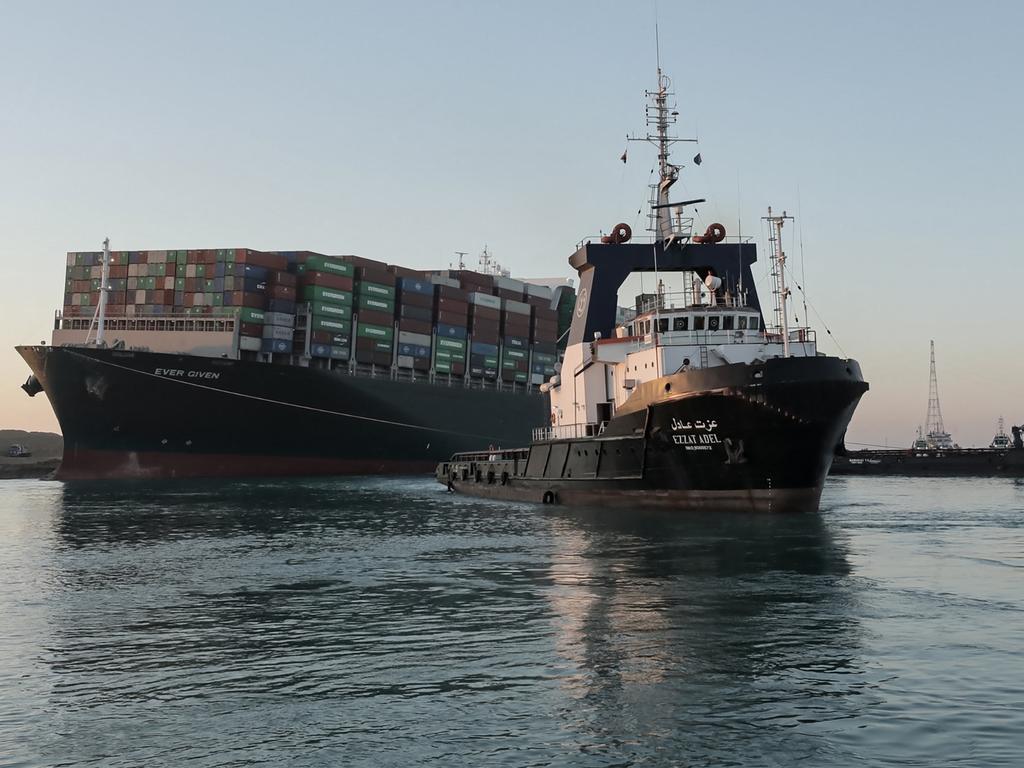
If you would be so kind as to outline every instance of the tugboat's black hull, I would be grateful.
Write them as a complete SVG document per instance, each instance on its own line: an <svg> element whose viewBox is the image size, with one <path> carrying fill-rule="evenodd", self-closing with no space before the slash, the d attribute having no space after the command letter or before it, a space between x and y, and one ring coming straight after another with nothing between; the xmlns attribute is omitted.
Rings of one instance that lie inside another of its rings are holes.
<svg viewBox="0 0 1024 768"><path fill-rule="evenodd" d="M519 455L481 456L474 461L458 456L438 468L438 480L461 492L491 498L567 504L617 504L622 506L794 512L815 511L837 446L866 387L856 361L816 357L771 360L759 366L739 364L661 378L648 384L631 411L615 418L600 437L536 442Z"/></svg>
<svg viewBox="0 0 1024 768"><path fill-rule="evenodd" d="M34 346L18 348L51 402L64 436L64 457L57 475L60 479L81 479L403 473L431 471L439 459L455 452L524 442L546 411L545 398L537 394L479 389L351 375L317 369L194 356L84 348Z"/></svg>

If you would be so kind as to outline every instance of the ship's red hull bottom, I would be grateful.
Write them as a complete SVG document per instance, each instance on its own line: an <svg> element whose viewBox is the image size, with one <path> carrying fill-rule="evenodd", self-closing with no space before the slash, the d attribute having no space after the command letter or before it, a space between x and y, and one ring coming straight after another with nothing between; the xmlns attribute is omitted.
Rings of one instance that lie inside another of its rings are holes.
<svg viewBox="0 0 1024 768"><path fill-rule="evenodd" d="M198 477L304 476L427 473L433 470L435 461L364 459L306 456L227 454L201 454L155 451L123 451L74 448L66 450L61 464L56 473L56 479L63 480L155 479Z"/></svg>

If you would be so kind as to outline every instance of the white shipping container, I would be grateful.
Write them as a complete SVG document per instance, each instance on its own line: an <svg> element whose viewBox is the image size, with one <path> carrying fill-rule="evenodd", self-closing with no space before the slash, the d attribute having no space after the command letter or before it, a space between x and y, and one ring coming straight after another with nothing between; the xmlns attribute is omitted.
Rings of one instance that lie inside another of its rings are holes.
<svg viewBox="0 0 1024 768"><path fill-rule="evenodd" d="M527 283L526 286L527 293L532 296L548 299L552 299L552 292L551 288L547 286L537 285Z"/></svg>
<svg viewBox="0 0 1024 768"><path fill-rule="evenodd" d="M192 278L196 277L196 264L186 264L186 278Z"/></svg>
<svg viewBox="0 0 1024 768"><path fill-rule="evenodd" d="M506 312L522 315L530 316L531 312L531 305L521 302L506 299L504 302L504 308Z"/></svg>
<svg viewBox="0 0 1024 768"><path fill-rule="evenodd" d="M163 278L163 288L166 290L174 290L175 286L175 278L172 276L168 276Z"/></svg>
<svg viewBox="0 0 1024 768"><path fill-rule="evenodd" d="M264 322L268 325L280 326L289 328L293 328L295 323L295 316L291 314L287 314L278 312L266 312Z"/></svg>
<svg viewBox="0 0 1024 768"><path fill-rule="evenodd" d="M76 253L72 252L67 252L67 266L71 267L76 266Z"/></svg>
<svg viewBox="0 0 1024 768"><path fill-rule="evenodd" d="M487 307L500 310L501 308L501 300L499 297L478 292L468 293L468 298L469 302L479 306Z"/></svg>
<svg viewBox="0 0 1024 768"><path fill-rule="evenodd" d="M239 336L239 350L260 352L261 346L261 339L255 337L245 336Z"/></svg>
<svg viewBox="0 0 1024 768"><path fill-rule="evenodd" d="M431 274L429 277L430 282L435 285L442 285L456 289L460 288L460 284L458 280L435 274Z"/></svg>
<svg viewBox="0 0 1024 768"><path fill-rule="evenodd" d="M519 280L498 276L495 281L496 286L503 289L512 291L522 294L526 285Z"/></svg>
<svg viewBox="0 0 1024 768"><path fill-rule="evenodd" d="M427 334L423 334L404 331L399 331L399 344L410 344L429 347L431 344L431 336Z"/></svg>
<svg viewBox="0 0 1024 768"><path fill-rule="evenodd" d="M290 341L293 339L293 328L284 326L270 325L263 325L263 339L285 340Z"/></svg>
<svg viewBox="0 0 1024 768"><path fill-rule="evenodd" d="M539 385L544 383L544 374L531 374L530 383L535 385Z"/></svg>
<svg viewBox="0 0 1024 768"><path fill-rule="evenodd" d="M401 368L412 368L414 359L412 356L404 355L397 355L396 358L396 365Z"/></svg>
<svg viewBox="0 0 1024 768"><path fill-rule="evenodd" d="M146 304L145 290L135 290L135 304Z"/></svg>

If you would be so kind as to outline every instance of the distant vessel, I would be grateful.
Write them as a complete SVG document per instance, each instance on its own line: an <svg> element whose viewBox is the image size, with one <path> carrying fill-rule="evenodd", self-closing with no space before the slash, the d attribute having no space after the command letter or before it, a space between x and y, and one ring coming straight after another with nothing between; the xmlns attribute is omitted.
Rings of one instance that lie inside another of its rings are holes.
<svg viewBox="0 0 1024 768"><path fill-rule="evenodd" d="M581 281L561 369L541 387L550 395L550 417L525 448L457 454L437 467L437 479L452 491L490 498L552 503L785 512L816 511L835 448L867 386L856 361L819 354L813 329L789 326L787 274L781 236L786 214L767 213L775 305L774 324L767 328L750 266L756 261L756 246L739 238L727 243L724 226L714 223L702 234L692 234L693 218L683 209L704 200L673 202L668 197L681 168L669 162L670 127L676 113L668 103L669 83L660 70L647 123L656 129L644 139L657 146L661 177L652 187L650 214L654 243L631 243L631 228L621 223L598 243L585 242L569 259ZM653 273L655 292L638 295L633 311L617 323L617 291L633 272ZM663 279L681 278L681 293L667 292Z"/></svg>
<svg viewBox="0 0 1024 768"><path fill-rule="evenodd" d="M1024 446L1019 425L1011 427L1013 439L1005 433L1004 418L999 418L997 432L988 448L966 449L957 445L944 427L938 395L934 341L931 341L929 401L926 422L927 432L918 426L917 436L908 450L840 450L832 466L832 475L847 475L970 476L1024 476Z"/></svg>

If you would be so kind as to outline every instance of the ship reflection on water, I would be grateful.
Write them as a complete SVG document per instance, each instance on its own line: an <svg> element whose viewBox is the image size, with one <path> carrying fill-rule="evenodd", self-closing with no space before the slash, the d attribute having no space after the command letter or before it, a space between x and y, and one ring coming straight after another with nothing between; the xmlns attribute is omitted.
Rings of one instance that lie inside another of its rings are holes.
<svg viewBox="0 0 1024 768"><path fill-rule="evenodd" d="M542 761L573 754L585 765L598 755L641 761L698 748L730 760L751 757L763 748L820 756L820 724L852 715L874 700L865 679L857 596L844 541L821 516L623 514L609 511L489 503L453 496L426 479L350 478L336 481L64 486L56 500L51 561L61 591L47 602L49 699L69 712L64 740L45 739L47 758L103 752L103 740L92 740L98 717L109 728L150 700L168 704L159 727L139 732L131 754L143 761L187 740L181 756L210 765L225 756L223 729L256 740L247 710L256 705L271 718L316 711L305 730L347 750L357 741L368 764L400 743L423 761L509 748ZM307 742L296 733L275 743L273 757L288 760Z"/></svg>
<svg viewBox="0 0 1024 768"><path fill-rule="evenodd" d="M724 713L772 728L839 716L839 697L863 693L861 686L840 684L835 676L856 675L861 669L860 625L847 609L855 599L845 549L820 516L707 515L691 514L677 517L655 514L627 518L605 511L563 512L549 518L552 539L560 545L552 559L550 600L555 618L557 655L576 673L561 678L566 691L612 719L637 718L639 708L655 719L678 717L703 720Z"/></svg>

